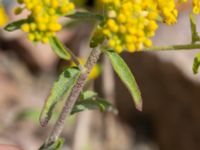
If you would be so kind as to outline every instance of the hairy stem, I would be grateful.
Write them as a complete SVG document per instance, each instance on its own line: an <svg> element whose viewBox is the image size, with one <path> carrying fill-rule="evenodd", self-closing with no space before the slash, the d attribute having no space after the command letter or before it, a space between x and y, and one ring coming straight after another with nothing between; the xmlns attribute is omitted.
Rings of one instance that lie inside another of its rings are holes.
<svg viewBox="0 0 200 150"><path fill-rule="evenodd" d="M64 127L65 121L68 116L69 116L75 103L79 96L84 86L86 80L93 67L97 62L101 53L100 49L96 48L94 49L93 49L85 65L85 70L82 70L82 72L79 77L77 81L77 82L72 89L72 90L69 96L67 101L66 101L61 113L53 129L51 134L48 139L47 144L48 145L54 143L59 137Z"/></svg>

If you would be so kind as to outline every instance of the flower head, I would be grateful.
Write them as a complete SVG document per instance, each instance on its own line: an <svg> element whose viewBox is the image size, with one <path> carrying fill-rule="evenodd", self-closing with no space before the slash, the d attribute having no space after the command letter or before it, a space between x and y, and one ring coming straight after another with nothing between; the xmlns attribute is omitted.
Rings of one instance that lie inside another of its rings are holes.
<svg viewBox="0 0 200 150"><path fill-rule="evenodd" d="M20 27L23 31L28 33L28 36L29 40L38 42L39 41L43 42L44 43L48 42L49 37L53 36L55 33L61 30L62 26L58 21L61 16L64 16L74 10L74 4L70 2L68 1L70 0L17 0L18 2L21 6L15 9L15 13L17 14L21 13L24 9L28 10L30 13L27 20L29 20Z"/></svg>
<svg viewBox="0 0 200 150"><path fill-rule="evenodd" d="M156 22L156 20L159 14L157 7L157 3L153 0L103 0L103 3L106 4L106 19L105 23L101 26L97 32L102 32L105 36L107 38L109 47L113 48L114 49L118 52L120 52L124 50L131 52L142 49L144 47L150 47L152 44L151 40L148 38L153 37L158 26Z"/></svg>

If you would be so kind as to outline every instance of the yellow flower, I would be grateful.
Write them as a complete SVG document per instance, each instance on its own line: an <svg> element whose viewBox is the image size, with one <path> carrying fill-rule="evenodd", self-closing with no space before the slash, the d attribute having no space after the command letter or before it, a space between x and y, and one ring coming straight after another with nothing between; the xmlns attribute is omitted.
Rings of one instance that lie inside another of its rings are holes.
<svg viewBox="0 0 200 150"><path fill-rule="evenodd" d="M30 14L27 18L28 21L21 26L22 31L27 32L28 34L28 39L32 41L46 43L48 42L49 37L54 36L54 34L62 29L62 25L58 22L59 18L68 14L74 11L74 4L68 0L17 0L20 6L15 9L15 14L20 14L23 10L27 9L30 13Z"/></svg>
<svg viewBox="0 0 200 150"><path fill-rule="evenodd" d="M0 4L0 27L3 27L8 21L8 16L7 16L3 6Z"/></svg>

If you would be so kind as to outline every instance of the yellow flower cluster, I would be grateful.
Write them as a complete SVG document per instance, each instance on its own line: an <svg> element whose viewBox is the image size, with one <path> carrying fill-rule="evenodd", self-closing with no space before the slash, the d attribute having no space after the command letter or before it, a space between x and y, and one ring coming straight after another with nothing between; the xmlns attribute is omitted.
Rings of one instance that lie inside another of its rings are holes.
<svg viewBox="0 0 200 150"><path fill-rule="evenodd" d="M155 32L158 27L156 21L159 16L158 5L155 0L103 0L104 5L105 3L106 11L106 18L105 24L101 26L97 32L102 33L103 33L108 40L108 45L115 50L120 53L124 50L126 50L130 52L133 52L137 50L141 50L144 47L148 47L152 46L152 41L151 43L150 37L154 36Z"/></svg>
<svg viewBox="0 0 200 150"><path fill-rule="evenodd" d="M194 14L199 14L200 12L200 0L193 0L193 7L194 5L193 10Z"/></svg>
<svg viewBox="0 0 200 150"><path fill-rule="evenodd" d="M64 16L69 13L73 11L74 11L74 4L68 0L17 0L18 2L21 6L15 9L15 13L17 14L21 13L21 12L26 9L31 13L28 17L28 21L21 26L21 28L23 31L28 33L28 39L36 42L40 41L43 43L47 43L50 36L51 37L52 36L57 32L61 30L62 26L58 21L60 16Z"/></svg>
<svg viewBox="0 0 200 150"><path fill-rule="evenodd" d="M8 21L8 16L7 16L3 6L0 4L0 27L4 26Z"/></svg>

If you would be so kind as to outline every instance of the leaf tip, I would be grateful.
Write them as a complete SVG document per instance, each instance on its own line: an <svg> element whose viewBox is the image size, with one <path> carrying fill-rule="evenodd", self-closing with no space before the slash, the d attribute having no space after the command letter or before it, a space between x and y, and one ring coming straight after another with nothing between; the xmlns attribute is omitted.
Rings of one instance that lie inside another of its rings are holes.
<svg viewBox="0 0 200 150"><path fill-rule="evenodd" d="M46 115L44 117L41 113L40 119L39 119L41 127L46 127L49 121L50 117Z"/></svg>
<svg viewBox="0 0 200 150"><path fill-rule="evenodd" d="M141 101L140 103L136 105L136 109L139 111L142 111L143 109L143 103Z"/></svg>

